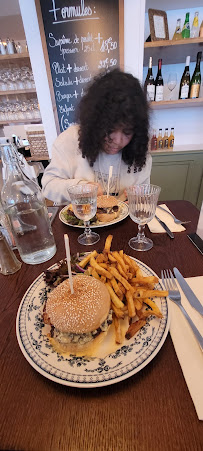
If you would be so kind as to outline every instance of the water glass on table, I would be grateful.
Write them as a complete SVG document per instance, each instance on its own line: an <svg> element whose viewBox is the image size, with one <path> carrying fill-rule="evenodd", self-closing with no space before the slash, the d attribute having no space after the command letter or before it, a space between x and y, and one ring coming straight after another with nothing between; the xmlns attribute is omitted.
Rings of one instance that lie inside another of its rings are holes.
<svg viewBox="0 0 203 451"><path fill-rule="evenodd" d="M76 185L68 188L68 191L72 205L75 216L80 219L84 221L85 229L83 234L78 237L78 242L83 245L90 245L94 244L99 241L100 237L98 233L92 232L90 226L90 220L95 216L97 208L97 196L98 186L95 184L88 183L86 184Z"/></svg>
<svg viewBox="0 0 203 451"><path fill-rule="evenodd" d="M144 231L145 225L152 220L155 215L158 199L161 189L159 186L148 184L141 185L136 185L132 186L127 189L129 210L129 214L131 218L134 222L138 224L138 233L136 237L131 238L128 244L134 250L141 251L145 251L150 250L153 246L153 241L145 236Z"/></svg>
<svg viewBox="0 0 203 451"><path fill-rule="evenodd" d="M0 230L0 271L3 275L7 275L12 274L16 272L21 268L22 264L17 258L12 250L3 234L2 234Z"/></svg>

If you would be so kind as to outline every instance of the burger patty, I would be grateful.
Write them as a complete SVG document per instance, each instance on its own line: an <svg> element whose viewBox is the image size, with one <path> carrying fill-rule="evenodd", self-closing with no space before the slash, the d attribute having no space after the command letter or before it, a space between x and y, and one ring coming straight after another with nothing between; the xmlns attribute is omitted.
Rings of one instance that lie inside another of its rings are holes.
<svg viewBox="0 0 203 451"><path fill-rule="evenodd" d="M108 213L108 214L113 212L117 212L119 208L119 207L120 206L116 205L112 207L97 208L97 213L101 214L104 213Z"/></svg>
<svg viewBox="0 0 203 451"><path fill-rule="evenodd" d="M91 332L87 333L80 334L72 333L64 333L58 330L53 326L51 326L51 330L50 334L52 338L56 339L59 343L64 344L74 343L83 345L89 342L93 339L97 337L101 332L106 332L109 326L112 322L112 310L110 310L108 315L105 321L95 330Z"/></svg>

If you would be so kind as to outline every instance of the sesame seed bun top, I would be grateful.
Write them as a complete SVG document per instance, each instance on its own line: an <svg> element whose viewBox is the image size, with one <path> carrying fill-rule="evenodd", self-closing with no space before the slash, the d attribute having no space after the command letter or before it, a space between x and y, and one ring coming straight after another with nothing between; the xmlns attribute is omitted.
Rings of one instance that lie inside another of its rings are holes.
<svg viewBox="0 0 203 451"><path fill-rule="evenodd" d="M108 315L110 307L110 298L109 293L105 285L100 281L90 276L82 275L77 275L73 277L73 282L74 294L71 294L69 280L66 280L56 287L48 296L46 307L46 312L50 320L50 323L62 332L69 333L87 333L97 329L105 320Z"/></svg>
<svg viewBox="0 0 203 451"><path fill-rule="evenodd" d="M100 208L107 208L111 207L116 206L118 205L118 201L116 197L115 196L111 196L107 197L107 195L102 195L97 197L97 207Z"/></svg>

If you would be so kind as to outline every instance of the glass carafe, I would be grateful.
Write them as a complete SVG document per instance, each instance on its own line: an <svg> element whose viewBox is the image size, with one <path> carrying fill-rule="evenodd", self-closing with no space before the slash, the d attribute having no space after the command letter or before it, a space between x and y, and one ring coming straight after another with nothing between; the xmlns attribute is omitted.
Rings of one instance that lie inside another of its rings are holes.
<svg viewBox="0 0 203 451"><path fill-rule="evenodd" d="M23 172L18 156L17 150L13 144L10 143L0 144L0 149L3 161L6 165L7 179L3 186L1 193L2 204L5 212L9 218L15 242L22 260L28 264L38 264L46 261L53 257L56 251L56 247L46 206L39 185L27 177Z"/></svg>

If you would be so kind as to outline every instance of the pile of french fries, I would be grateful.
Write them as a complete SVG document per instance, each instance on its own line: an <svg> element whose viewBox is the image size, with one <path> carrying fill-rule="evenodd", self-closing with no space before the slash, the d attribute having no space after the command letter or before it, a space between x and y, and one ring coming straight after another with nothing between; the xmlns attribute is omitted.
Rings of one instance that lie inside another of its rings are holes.
<svg viewBox="0 0 203 451"><path fill-rule="evenodd" d="M109 292L111 300L111 307L113 311L113 322L115 329L115 335L116 343L121 344L123 340L121 330L121 322L127 315L129 320L129 326L124 338L131 339L146 323L147 317L153 315L162 319L162 314L153 299L157 297L166 297L169 291L156 290L155 286L158 281L156 276L145 277L136 262L123 252L123 250L117 251L111 251L111 245L113 236L109 235L106 240L103 252L98 254L96 250L87 255L79 264L80 267L86 270L86 274L94 277L105 284Z"/></svg>

